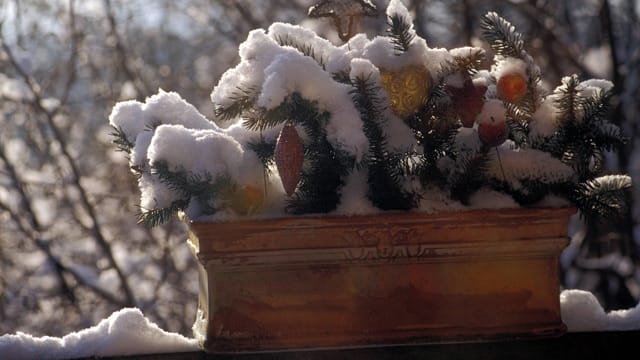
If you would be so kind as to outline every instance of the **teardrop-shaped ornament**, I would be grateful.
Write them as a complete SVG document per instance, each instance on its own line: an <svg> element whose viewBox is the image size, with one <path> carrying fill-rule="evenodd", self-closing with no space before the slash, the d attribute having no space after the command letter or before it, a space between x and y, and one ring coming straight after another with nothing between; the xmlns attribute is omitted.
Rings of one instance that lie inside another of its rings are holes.
<svg viewBox="0 0 640 360"><path fill-rule="evenodd" d="M285 192L289 197L293 194L300 180L304 156L304 151L302 142L295 128L291 123L287 123L282 129L277 140L274 153L275 161Z"/></svg>

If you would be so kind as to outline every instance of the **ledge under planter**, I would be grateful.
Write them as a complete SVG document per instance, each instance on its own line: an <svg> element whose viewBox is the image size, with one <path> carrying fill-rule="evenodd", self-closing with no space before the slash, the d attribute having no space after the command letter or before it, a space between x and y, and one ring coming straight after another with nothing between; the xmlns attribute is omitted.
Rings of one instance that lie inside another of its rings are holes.
<svg viewBox="0 0 640 360"><path fill-rule="evenodd" d="M199 263L199 306L194 332L204 350L211 353L248 352L376 346L557 336L566 331L560 317L558 256L567 244L567 223L575 208L525 208L519 209L477 210L431 214L417 213L387 213L362 216L339 216L296 217L228 222L189 222L190 246Z"/></svg>

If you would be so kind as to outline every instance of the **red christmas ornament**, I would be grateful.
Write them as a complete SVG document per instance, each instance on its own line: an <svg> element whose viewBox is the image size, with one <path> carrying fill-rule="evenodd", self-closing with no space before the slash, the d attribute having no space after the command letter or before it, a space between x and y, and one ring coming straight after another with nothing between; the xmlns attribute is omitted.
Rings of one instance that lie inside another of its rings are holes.
<svg viewBox="0 0 640 360"><path fill-rule="evenodd" d="M503 100L512 103L518 103L526 94L528 89L527 85L527 81L521 74L517 73L508 73L501 76L498 80L497 85L497 89L499 97Z"/></svg>
<svg viewBox="0 0 640 360"><path fill-rule="evenodd" d="M277 140L275 148L275 162L285 191L287 195L291 196L294 192L300 179L304 157L303 152L304 151L302 142L295 128L291 123L287 123L282 129Z"/></svg>
<svg viewBox="0 0 640 360"><path fill-rule="evenodd" d="M482 84L475 86L470 78L466 78L462 88L458 88L450 85L445 86L446 90L451 97L452 105L452 110L457 114L461 121L463 126L468 128L472 128L476 117L480 112L484 103L484 95L487 89L487 86Z"/></svg>
<svg viewBox="0 0 640 360"><path fill-rule="evenodd" d="M496 120L492 116L491 121L485 122L478 124L478 136L482 142L493 147L496 147L504 143L507 138L508 133L507 128L505 121Z"/></svg>

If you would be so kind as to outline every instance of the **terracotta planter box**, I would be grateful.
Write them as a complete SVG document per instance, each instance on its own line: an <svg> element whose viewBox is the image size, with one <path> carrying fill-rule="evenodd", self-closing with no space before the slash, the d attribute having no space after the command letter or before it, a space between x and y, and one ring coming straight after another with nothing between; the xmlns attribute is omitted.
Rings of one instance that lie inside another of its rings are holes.
<svg viewBox="0 0 640 360"><path fill-rule="evenodd" d="M199 308L194 331L204 349L211 353L317 348L353 347L461 341L480 341L507 338L554 336L564 333L559 304L559 255L567 243L567 222L574 208L483 210L434 214L397 213L347 217L302 217L221 223L190 223L190 247L199 260L200 280Z"/></svg>

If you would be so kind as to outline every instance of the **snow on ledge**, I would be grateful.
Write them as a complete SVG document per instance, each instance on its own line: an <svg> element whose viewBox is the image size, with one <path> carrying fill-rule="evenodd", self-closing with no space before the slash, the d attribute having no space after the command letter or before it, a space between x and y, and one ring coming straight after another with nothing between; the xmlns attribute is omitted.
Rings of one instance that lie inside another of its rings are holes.
<svg viewBox="0 0 640 360"><path fill-rule="evenodd" d="M8 359L67 359L89 357L100 357L163 353L198 351L197 341L175 333L166 332L144 317L140 309L126 308L112 314L109 318L101 320L96 326L58 338L52 337L37 337L19 332L17 334L0 336L0 354ZM560 296L562 318L570 332L640 330L640 304L630 310L622 310L605 313L593 294L587 291L575 290L564 290Z"/></svg>
<svg viewBox="0 0 640 360"><path fill-rule="evenodd" d="M197 340L187 338L179 334L166 332L143 316L142 312L135 308L125 308L114 313L106 319L101 320L96 326L76 332L68 334L61 338L53 337L36 337L21 332L11 335L0 336L0 357L8 359L67 359L87 357L100 357L145 354L198 351Z"/></svg>
<svg viewBox="0 0 640 360"><path fill-rule="evenodd" d="M566 290L561 293L560 298L562 319L570 332L616 331L636 330L640 330L640 303L634 308L623 310L618 310L605 313L595 296L591 292L579 290Z"/></svg>

